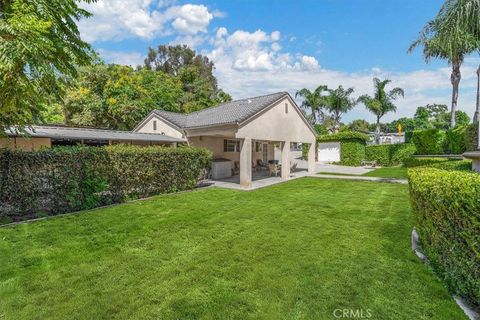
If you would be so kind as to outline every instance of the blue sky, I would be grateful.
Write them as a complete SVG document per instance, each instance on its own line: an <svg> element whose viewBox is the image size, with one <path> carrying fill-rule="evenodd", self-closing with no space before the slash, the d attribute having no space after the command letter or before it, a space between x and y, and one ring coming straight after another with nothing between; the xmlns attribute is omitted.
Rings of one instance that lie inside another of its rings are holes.
<svg viewBox="0 0 480 320"><path fill-rule="evenodd" d="M398 111L384 119L389 120L403 116L412 116L417 106L429 103L448 103L450 98L449 68L445 61L424 62L420 50L407 55L408 47L424 24L436 14L443 1L437 0L382 0L261 1L210 1L100 0L95 4L85 6L95 17L80 22L80 29L83 37L97 49L106 61L134 65L141 63L149 46L172 43L186 43L214 61L220 86L236 98L241 98L283 90L293 93L304 86L311 89L324 83L332 87L342 85L355 88L355 96L372 92L372 76L392 79L394 86L404 87L407 97L398 101ZM466 60L464 64L459 107L472 115L475 102L475 69L479 62L478 55L474 55ZM373 117L360 105L343 117L345 122L358 118L363 118L372 121Z"/></svg>

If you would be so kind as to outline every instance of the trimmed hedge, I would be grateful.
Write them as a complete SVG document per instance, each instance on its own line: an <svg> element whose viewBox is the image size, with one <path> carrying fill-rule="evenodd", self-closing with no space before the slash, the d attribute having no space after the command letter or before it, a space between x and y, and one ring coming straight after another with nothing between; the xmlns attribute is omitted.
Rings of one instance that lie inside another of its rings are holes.
<svg viewBox="0 0 480 320"><path fill-rule="evenodd" d="M345 131L334 134L328 135L321 135L317 137L317 142L340 142L340 164L348 166L360 166L362 161L365 159L365 144L369 139L368 135L357 132Z"/></svg>
<svg viewBox="0 0 480 320"><path fill-rule="evenodd" d="M433 164L446 162L449 161L456 161L448 158L439 158L419 157L412 157L405 160L404 161L404 165L409 168L423 166L428 166Z"/></svg>
<svg viewBox="0 0 480 320"><path fill-rule="evenodd" d="M106 147L63 147L30 152L13 150L0 151L0 220L7 222L92 208L108 204L121 202L130 199L146 197L152 195L194 188L201 171L210 164L211 154L207 149L184 147L174 148L115 145Z"/></svg>
<svg viewBox="0 0 480 320"><path fill-rule="evenodd" d="M440 162L438 163L432 164L428 167L434 168L451 171L472 171L472 161L470 160L455 160L453 161Z"/></svg>
<svg viewBox="0 0 480 320"><path fill-rule="evenodd" d="M429 129L427 130L417 130L413 132L412 137L412 141L416 148L416 154L425 155L431 155L444 154L444 150L445 140L446 135L444 131L437 129Z"/></svg>
<svg viewBox="0 0 480 320"><path fill-rule="evenodd" d="M452 129L447 130L444 143L444 153L449 154L463 154L466 150L465 138L466 130L466 126L459 126Z"/></svg>
<svg viewBox="0 0 480 320"><path fill-rule="evenodd" d="M340 142L341 152L340 157L340 164L347 166L360 166L362 161L365 159L365 146L363 142L352 140L346 140Z"/></svg>
<svg viewBox="0 0 480 320"><path fill-rule="evenodd" d="M393 166L401 164L407 159L409 159L415 152L415 146L412 144L391 144L389 145L372 145L366 146L366 153L365 151L366 160L371 161L376 161L379 165L384 166Z"/></svg>
<svg viewBox="0 0 480 320"><path fill-rule="evenodd" d="M466 151L473 151L478 150L478 122L470 124L466 127L465 132L465 147Z"/></svg>
<svg viewBox="0 0 480 320"><path fill-rule="evenodd" d="M417 168L408 170L412 208L415 218L415 224L420 237L421 244L431 263L432 267L443 280L451 291L465 298L476 306L480 305L480 197L480 175L472 172L450 171L433 168ZM463 161L444 162L443 165L457 162L462 163Z"/></svg>

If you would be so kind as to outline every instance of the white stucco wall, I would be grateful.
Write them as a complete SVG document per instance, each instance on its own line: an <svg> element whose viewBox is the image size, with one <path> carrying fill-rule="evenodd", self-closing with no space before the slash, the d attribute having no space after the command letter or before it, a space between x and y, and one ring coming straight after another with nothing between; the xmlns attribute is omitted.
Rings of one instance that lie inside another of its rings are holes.
<svg viewBox="0 0 480 320"><path fill-rule="evenodd" d="M273 141L284 141L310 143L315 140L315 136L303 119L298 110L292 104L288 98L284 98L275 105L266 111L260 114L239 128L236 137L239 138L248 138ZM285 104L288 104L288 113L285 112Z"/></svg>
<svg viewBox="0 0 480 320"><path fill-rule="evenodd" d="M173 137L181 139L186 139L184 138L183 133L173 126L161 119L155 116L154 116L146 122L141 127L137 129L137 132L144 133L151 133L162 134ZM156 130L154 130L154 127L153 122L156 121Z"/></svg>

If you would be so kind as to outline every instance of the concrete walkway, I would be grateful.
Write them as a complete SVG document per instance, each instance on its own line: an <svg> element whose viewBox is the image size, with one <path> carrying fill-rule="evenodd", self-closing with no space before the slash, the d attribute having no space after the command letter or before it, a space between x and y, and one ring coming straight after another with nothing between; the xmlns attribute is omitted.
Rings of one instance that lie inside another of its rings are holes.
<svg viewBox="0 0 480 320"><path fill-rule="evenodd" d="M327 163L317 162L316 165L316 172L329 173L349 174L354 175L361 175L369 172L377 168L363 167L358 167L348 166L336 165ZM298 168L307 169L308 164L307 161L300 159L294 159L298 166Z"/></svg>
<svg viewBox="0 0 480 320"><path fill-rule="evenodd" d="M356 180L368 181L385 182L391 183L408 184L408 180L404 179L385 178L377 177L360 176L350 175L343 175L323 174L317 174L313 175L308 175L311 177L320 178L335 179Z"/></svg>
<svg viewBox="0 0 480 320"><path fill-rule="evenodd" d="M239 183L239 177L238 175L223 179L217 180L209 180L205 183L218 187L230 189L249 191L269 186L304 177L308 177L330 179L336 179L353 180L368 181L407 184L408 180L400 179L373 177L362 176L357 173L352 175L319 174L310 174L305 170L299 170L291 174L290 178L286 180L283 180L279 177L274 177L268 176L268 173L264 171L252 172L252 183L250 187L246 188L241 187ZM330 171L337 173L344 173L346 168L353 168L358 170L353 172L359 172L362 168L328 165L331 170L338 170L336 171ZM336 168L338 167L344 167L342 168Z"/></svg>
<svg viewBox="0 0 480 320"><path fill-rule="evenodd" d="M306 170L300 170L291 174L290 178L286 180L282 180L279 176L275 177L269 176L266 171L252 172L252 183L250 187L246 188L240 186L239 182L239 177L238 175L223 179L217 180L210 180L206 183L212 183L213 186L225 188L229 189L242 190L253 190L277 184L288 181L307 176L310 176Z"/></svg>

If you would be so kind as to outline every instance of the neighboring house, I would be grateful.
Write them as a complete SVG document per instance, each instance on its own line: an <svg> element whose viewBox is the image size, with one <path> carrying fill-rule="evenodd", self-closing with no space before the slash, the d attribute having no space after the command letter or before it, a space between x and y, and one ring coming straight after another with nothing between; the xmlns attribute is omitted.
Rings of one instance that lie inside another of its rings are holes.
<svg viewBox="0 0 480 320"><path fill-rule="evenodd" d="M252 164L256 165L260 159L265 163L274 159L274 145L279 144L281 151L282 178L287 179L290 175L290 151L291 143L304 143L309 144L309 172L313 173L315 165L315 149L316 133L290 95L286 91L252 98L228 102L218 106L187 114L174 113L161 110L153 110L133 131L143 133L165 134L185 141L190 145L207 148L213 152L214 159L229 159L233 165L238 164L240 173L240 185L247 187L251 185L252 177Z"/></svg>
<svg viewBox="0 0 480 320"><path fill-rule="evenodd" d="M99 129L81 128L58 126L33 126L30 128L26 128L26 133L18 134L14 129L5 131L7 138L0 138L0 148L14 148L28 151L59 146L80 144L94 146L99 146L120 143L124 143L138 145L159 145L174 146L178 143L183 143L185 140L165 135L156 134L141 133L126 131Z"/></svg>
<svg viewBox="0 0 480 320"><path fill-rule="evenodd" d="M403 131L401 134L395 133L381 133L379 139L379 144L392 144L405 143L405 135ZM369 144L376 144L375 139L375 137L376 133L372 132L368 134L370 138Z"/></svg>

